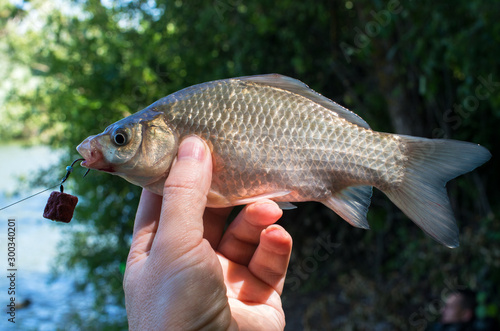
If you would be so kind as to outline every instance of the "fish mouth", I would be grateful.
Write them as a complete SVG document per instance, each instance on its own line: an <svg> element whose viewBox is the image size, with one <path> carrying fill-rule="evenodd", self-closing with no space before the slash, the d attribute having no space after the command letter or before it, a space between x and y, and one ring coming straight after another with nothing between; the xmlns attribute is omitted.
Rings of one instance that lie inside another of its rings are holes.
<svg viewBox="0 0 500 331"><path fill-rule="evenodd" d="M114 167L105 160L101 150L101 146L98 141L94 138L97 136L90 136L81 143L76 149L85 160L80 165L86 168L97 170L105 172L111 173L115 172Z"/></svg>

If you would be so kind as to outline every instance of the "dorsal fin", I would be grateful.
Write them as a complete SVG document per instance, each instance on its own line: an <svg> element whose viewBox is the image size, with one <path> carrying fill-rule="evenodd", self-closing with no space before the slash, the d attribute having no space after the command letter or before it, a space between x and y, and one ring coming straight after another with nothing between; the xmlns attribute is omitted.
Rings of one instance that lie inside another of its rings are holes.
<svg viewBox="0 0 500 331"><path fill-rule="evenodd" d="M369 129L369 126L361 117L318 93L310 88L302 82L296 79L278 74L267 74L265 75L261 75L240 77L235 79L273 87L288 91L300 95L309 99L314 102L315 102L332 111L340 117L359 126Z"/></svg>

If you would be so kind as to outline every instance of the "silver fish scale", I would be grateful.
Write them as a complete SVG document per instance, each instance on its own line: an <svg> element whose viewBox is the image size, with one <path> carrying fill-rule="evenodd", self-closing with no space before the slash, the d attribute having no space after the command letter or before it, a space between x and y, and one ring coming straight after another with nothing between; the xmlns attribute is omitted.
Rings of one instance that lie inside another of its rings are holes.
<svg viewBox="0 0 500 331"><path fill-rule="evenodd" d="M234 201L244 197L258 196L266 192L291 191L286 201L321 201L347 187L355 185L371 185L382 189L396 184L402 180L405 165L404 146L395 135L379 133L352 123L307 98L285 90L237 80L224 80L197 85L177 92L159 101L152 106L164 112L167 120L177 130L181 138L187 135L196 134L206 139L213 146L214 172L212 188L230 201Z"/></svg>

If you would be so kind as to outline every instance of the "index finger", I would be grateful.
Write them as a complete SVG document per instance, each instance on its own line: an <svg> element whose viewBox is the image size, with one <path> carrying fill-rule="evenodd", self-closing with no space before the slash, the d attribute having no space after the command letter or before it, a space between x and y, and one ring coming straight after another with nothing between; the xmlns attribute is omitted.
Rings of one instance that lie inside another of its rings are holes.
<svg viewBox="0 0 500 331"><path fill-rule="evenodd" d="M262 231L272 224L279 220L283 213L276 203L270 200L263 200L245 206L228 228L224 234L220 243L218 249L225 257L239 264L248 265L256 249L259 244Z"/></svg>

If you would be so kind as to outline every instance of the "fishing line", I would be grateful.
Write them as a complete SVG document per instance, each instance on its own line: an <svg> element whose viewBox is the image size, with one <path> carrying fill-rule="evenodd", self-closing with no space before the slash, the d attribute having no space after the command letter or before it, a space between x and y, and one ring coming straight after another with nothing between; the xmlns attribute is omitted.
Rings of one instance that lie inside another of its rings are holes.
<svg viewBox="0 0 500 331"><path fill-rule="evenodd" d="M73 170L73 167L76 162L80 161L84 161L86 159L75 159L77 160L73 161L71 165L66 167L66 174L61 181L61 182L55 185L41 191L22 199L4 207L0 208L0 211L8 208L19 203L45 192L49 190L53 189L58 186L60 186L60 190L62 193L64 189L62 184L67 180L70 174ZM89 173L90 169L88 169L84 175L83 177L84 177Z"/></svg>
<svg viewBox="0 0 500 331"><path fill-rule="evenodd" d="M0 211L10 207L14 205L24 201L42 193L54 188L60 185L61 184L57 184L53 186L43 190L30 196L29 196L18 201L4 207L0 208Z"/></svg>

